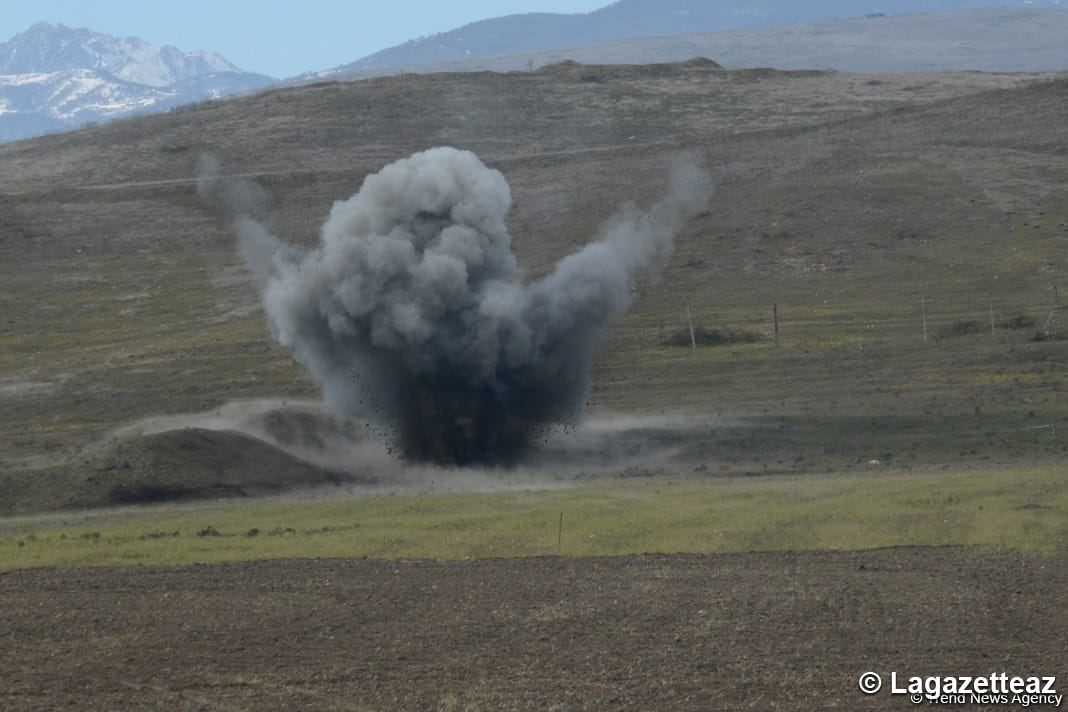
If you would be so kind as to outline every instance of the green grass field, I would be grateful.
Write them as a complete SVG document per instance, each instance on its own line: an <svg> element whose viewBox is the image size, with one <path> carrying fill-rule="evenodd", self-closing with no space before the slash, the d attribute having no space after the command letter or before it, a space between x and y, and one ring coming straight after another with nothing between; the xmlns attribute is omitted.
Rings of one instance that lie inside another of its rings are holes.
<svg viewBox="0 0 1068 712"><path fill-rule="evenodd" d="M648 481L570 489L491 493L387 496L286 502L266 500L184 509L154 509L62 514L4 520L0 525L0 567L7 569L47 566L118 565L171 565L288 557L366 557L450 559L556 555L558 530L563 512L560 553L567 556L854 549L909 545L969 545L1002 547L1051 555L1068 554L1068 470L1056 467L889 474L874 467L869 471L819 476Z"/></svg>

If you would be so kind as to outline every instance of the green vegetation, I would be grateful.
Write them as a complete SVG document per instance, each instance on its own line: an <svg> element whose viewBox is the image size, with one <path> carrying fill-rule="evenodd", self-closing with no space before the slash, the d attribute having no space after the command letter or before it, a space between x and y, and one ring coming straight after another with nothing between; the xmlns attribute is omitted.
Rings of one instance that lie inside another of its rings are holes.
<svg viewBox="0 0 1068 712"><path fill-rule="evenodd" d="M169 565L287 557L364 557L449 559L555 555L560 512L564 513L560 553L567 556L612 555L655 552L710 553L785 550L858 549L906 545L983 545L1054 554L1068 553L1068 471L1056 468L905 474L886 474L873 465L869 471L849 474L647 482L568 489L477 494L415 495L293 502L262 501L187 509L147 509L9 519L0 524L0 567L160 564Z"/></svg>

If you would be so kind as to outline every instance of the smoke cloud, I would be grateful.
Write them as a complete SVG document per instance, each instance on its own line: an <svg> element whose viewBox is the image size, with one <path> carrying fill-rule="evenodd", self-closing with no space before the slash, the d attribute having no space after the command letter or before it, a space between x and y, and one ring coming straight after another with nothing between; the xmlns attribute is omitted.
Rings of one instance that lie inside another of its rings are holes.
<svg viewBox="0 0 1068 712"><path fill-rule="evenodd" d="M485 166L473 152L437 147L396 162L367 177L356 195L335 204L321 230L321 245L307 252L297 251L270 234L254 217L263 204L262 190L250 182L219 180L217 164L201 163L200 196L224 210L238 236L239 252L260 282L271 331L321 385L326 409L342 417L374 415L409 459L453 465L513 463L541 429L576 417L586 401L590 366L607 327L628 309L636 276L663 264L670 254L674 235L705 207L711 193L710 179L692 160L676 159L664 197L646 209L626 204L585 248L563 259L551 274L530 283L520 278L505 220L511 204L510 187L501 173Z"/></svg>

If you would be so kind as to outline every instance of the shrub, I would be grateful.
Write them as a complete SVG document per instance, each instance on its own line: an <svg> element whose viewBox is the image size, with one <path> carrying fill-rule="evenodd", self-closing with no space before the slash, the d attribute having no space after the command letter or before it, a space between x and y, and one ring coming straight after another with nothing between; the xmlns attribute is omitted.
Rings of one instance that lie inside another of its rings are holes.
<svg viewBox="0 0 1068 712"><path fill-rule="evenodd" d="M694 340L698 346L719 346L740 343L755 343L763 340L763 336L757 333L741 330L695 328L694 333ZM688 328L680 330L661 340L661 346L691 347L691 336Z"/></svg>
<svg viewBox="0 0 1068 712"><path fill-rule="evenodd" d="M984 329L977 320L957 320L941 328L938 333L939 338L949 338L963 336L979 333Z"/></svg>

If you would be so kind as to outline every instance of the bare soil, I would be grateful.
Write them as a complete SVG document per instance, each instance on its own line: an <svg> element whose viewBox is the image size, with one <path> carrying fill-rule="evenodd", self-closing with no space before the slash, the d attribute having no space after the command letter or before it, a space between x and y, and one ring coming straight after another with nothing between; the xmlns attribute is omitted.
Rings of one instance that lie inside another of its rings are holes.
<svg viewBox="0 0 1068 712"><path fill-rule="evenodd" d="M868 670L903 675L1057 675L1063 679L1068 658L1068 569L1061 560L956 548L905 548L874 551L706 556L650 556L598 559L542 558L456 562L348 560L285 560L188 567L16 571L0 575L0 709L829 709L907 709L907 698L860 694L857 677Z"/></svg>

